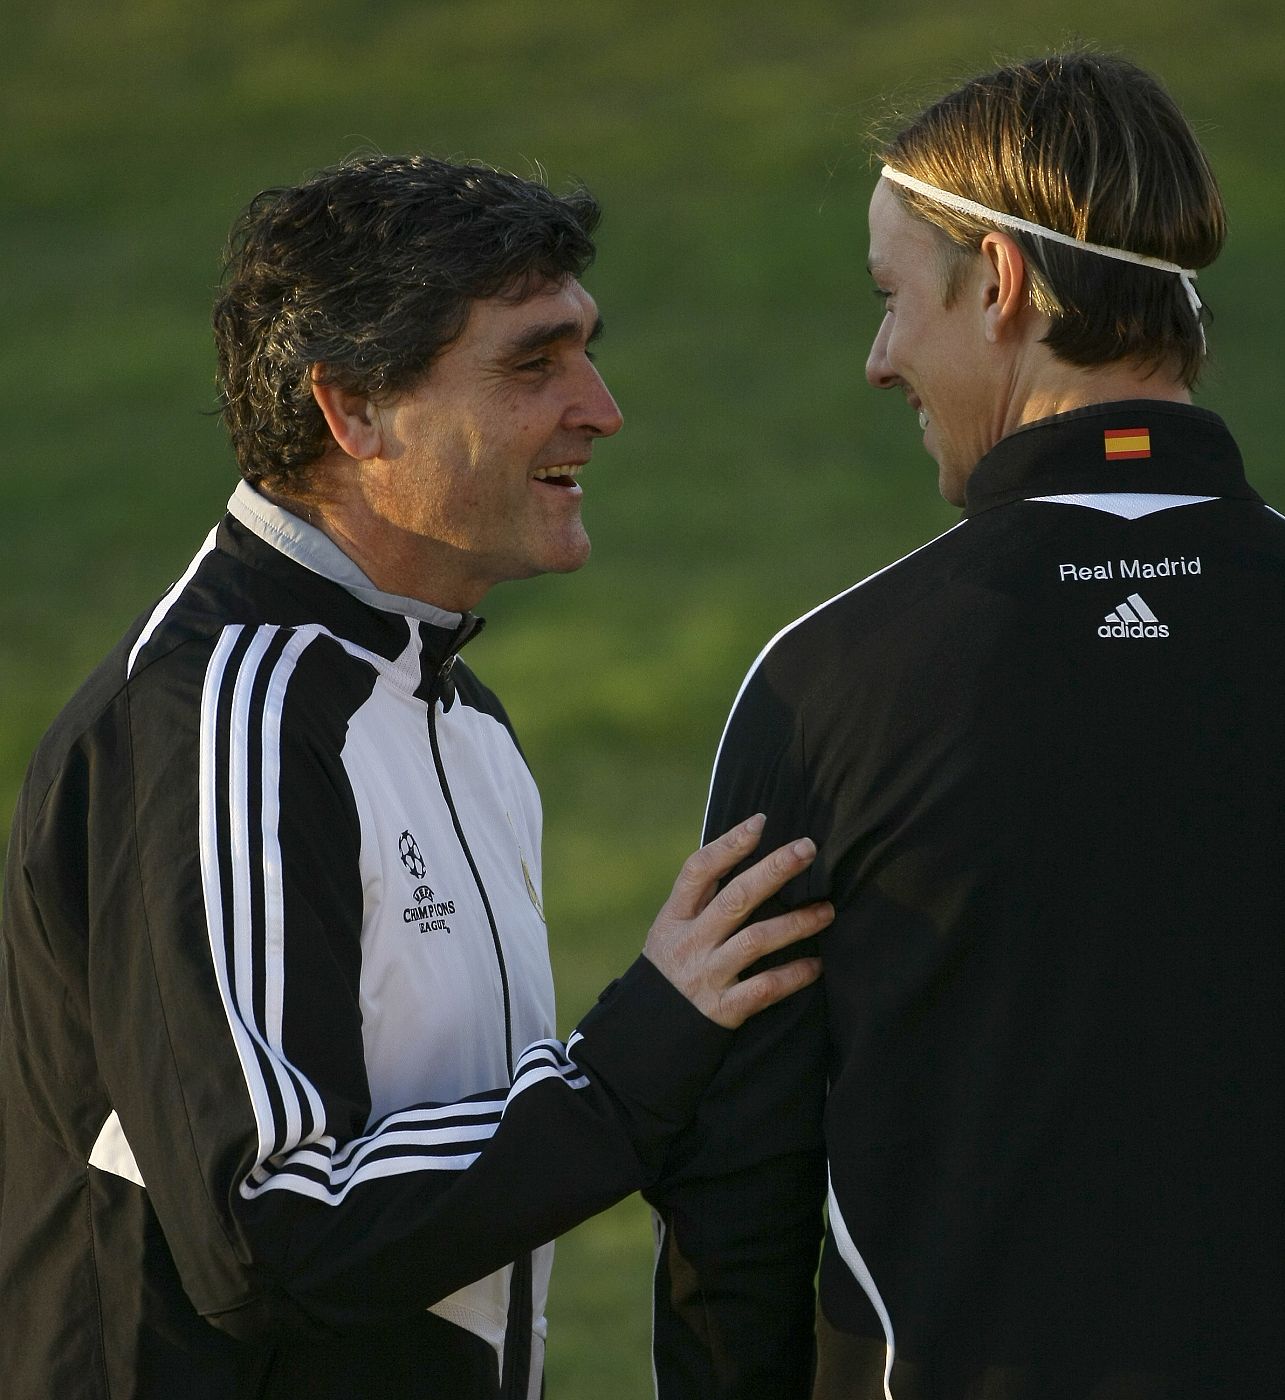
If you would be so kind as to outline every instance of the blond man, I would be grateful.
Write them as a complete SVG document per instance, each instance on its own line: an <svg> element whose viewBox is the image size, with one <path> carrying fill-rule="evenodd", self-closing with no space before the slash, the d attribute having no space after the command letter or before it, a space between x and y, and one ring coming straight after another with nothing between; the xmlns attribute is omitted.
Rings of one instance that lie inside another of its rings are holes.
<svg viewBox="0 0 1285 1400"><path fill-rule="evenodd" d="M1188 125L1157 81L1124 61L1077 53L1009 67L971 81L924 112L887 144L870 208L870 270L883 312L866 367L871 385L901 393L962 521L936 540L806 615L767 646L737 695L717 759L708 816L711 831L761 807L779 832L806 823L823 856L784 896L786 904L826 896L838 907L818 988L743 1028L655 1202L663 1230L656 1284L659 1395L837 1400L1243 1400L1279 1385L1280 928L1285 666L1285 523L1247 486L1238 449L1220 418L1190 402L1205 355L1205 315L1195 277L1221 250L1226 220L1216 183ZM818 1339L814 1345L813 1284L821 1238Z"/></svg>

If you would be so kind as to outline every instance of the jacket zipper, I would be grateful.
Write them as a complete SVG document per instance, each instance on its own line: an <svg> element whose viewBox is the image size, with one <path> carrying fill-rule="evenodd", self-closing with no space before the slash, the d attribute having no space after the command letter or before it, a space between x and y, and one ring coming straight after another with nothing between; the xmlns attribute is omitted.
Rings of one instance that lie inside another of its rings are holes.
<svg viewBox="0 0 1285 1400"><path fill-rule="evenodd" d="M441 754L436 727L436 711L438 700L455 659L450 656L439 670L428 700L428 731L437 777L450 814L457 838L468 863L487 916L501 981L504 1013L505 1059L510 1085L513 1079L512 1020L509 983L500 935L488 894L465 834L453 797ZM532 1275L532 1256L526 1253L514 1262L512 1268L501 1387L501 1400L524 1400L529 1390L533 1320Z"/></svg>
<svg viewBox="0 0 1285 1400"><path fill-rule="evenodd" d="M512 1028L509 982L498 928L490 901L479 870L467 840L453 797L440 751L435 720L437 703L445 680L451 668L452 657L441 668L429 695L428 708L428 725L431 749L440 786L448 807L456 835L467 861L485 910L491 934L501 982L505 1025L505 1060L510 1083L513 1079Z"/></svg>

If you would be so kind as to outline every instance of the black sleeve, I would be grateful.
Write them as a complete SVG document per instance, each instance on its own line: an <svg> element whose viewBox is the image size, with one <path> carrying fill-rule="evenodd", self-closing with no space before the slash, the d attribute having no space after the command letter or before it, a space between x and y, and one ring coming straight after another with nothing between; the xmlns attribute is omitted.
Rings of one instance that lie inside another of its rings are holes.
<svg viewBox="0 0 1285 1400"><path fill-rule="evenodd" d="M701 1102L697 1119L671 1150L661 1182L645 1192L659 1219L655 1292L654 1359L659 1400L747 1400L751 1397L794 1400L810 1395L814 1362L814 1278L821 1234L826 1172L820 1127L825 1095L826 1040L823 990L818 983L746 1022L735 1034L732 1047ZM803 729L760 673L752 677L735 705L716 762L705 829L706 841L761 809L768 817L760 852L806 834L820 841L824 834L809 828ZM823 869L793 883L760 912L760 918L826 895Z"/></svg>
<svg viewBox="0 0 1285 1400"><path fill-rule="evenodd" d="M414 1313L502 1267L655 1178L666 1142L686 1119L730 1041L642 958L603 996L567 1047L551 1039L526 1048L510 1083L454 1103L414 1103L370 1121L358 979L361 904L353 889L354 799L330 753L325 705L314 715L285 708L281 734L264 744L254 727L258 695L230 693L245 715L224 726L210 722L210 675L219 658L173 659L163 686L141 679L75 743L22 816L11 863L7 937L18 949L12 973L33 1096L67 1100L66 1079L41 1093L40 1047L92 1036L94 1070L113 1109L193 1305L209 1320L240 1339L268 1337L284 1329L352 1327ZM258 835L270 818L219 798L226 784L250 781L267 754L284 766L280 811L269 814L286 859L276 860ZM99 1125L87 1111L66 1128L85 1158ZM246 859L222 866L215 851L239 844ZM243 752L228 751L220 733L250 735Z"/></svg>

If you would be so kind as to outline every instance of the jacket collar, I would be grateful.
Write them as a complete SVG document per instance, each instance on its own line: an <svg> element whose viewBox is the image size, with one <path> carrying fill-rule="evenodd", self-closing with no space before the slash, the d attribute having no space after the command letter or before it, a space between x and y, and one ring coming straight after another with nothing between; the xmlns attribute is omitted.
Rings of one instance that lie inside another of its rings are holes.
<svg viewBox="0 0 1285 1400"><path fill-rule="evenodd" d="M451 690L447 680L455 653L484 629L484 619L472 613L450 611L416 599L385 593L324 532L256 492L247 482L240 482L228 503L228 513L235 524L221 543L261 569L290 576L295 589L307 591L322 618L342 634L390 660L405 650L411 632L418 632L422 677L416 693L429 691L436 677L449 707ZM311 587L293 566L298 566L327 584Z"/></svg>
<svg viewBox="0 0 1285 1400"><path fill-rule="evenodd" d="M965 518L1014 501L1050 495L1140 492L1260 499L1246 482L1241 456L1225 425L1216 414L1193 406L1153 400L1129 400L1089 406L1030 423L999 442L977 465L967 485Z"/></svg>

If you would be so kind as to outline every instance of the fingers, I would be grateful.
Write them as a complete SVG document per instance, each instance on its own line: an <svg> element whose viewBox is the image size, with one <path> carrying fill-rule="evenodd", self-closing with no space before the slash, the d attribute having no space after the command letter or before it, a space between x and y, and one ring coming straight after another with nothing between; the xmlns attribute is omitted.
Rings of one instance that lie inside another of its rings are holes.
<svg viewBox="0 0 1285 1400"><path fill-rule="evenodd" d="M817 853L815 843L808 838L802 838L788 845L780 847L732 880L713 899L707 911L707 918L723 926L723 931L729 933L747 920L756 908L810 865Z"/></svg>
<svg viewBox="0 0 1285 1400"><path fill-rule="evenodd" d="M818 933L832 922L835 916L834 906L827 901L822 901L746 926L724 942L717 952L719 972L730 980L738 977L746 969L765 956Z"/></svg>
<svg viewBox="0 0 1285 1400"><path fill-rule="evenodd" d="M752 1016L802 989L818 979L822 969L821 959L810 956L768 969L730 987L723 994L717 1014L712 1018L730 1029L736 1029Z"/></svg>
<svg viewBox="0 0 1285 1400"><path fill-rule="evenodd" d="M834 906L828 902L820 902L748 926L726 941L718 951L716 980L722 987L715 1008L706 1014L732 1030L753 1015L814 981L821 972L821 961L814 957L802 958L766 969L740 982L740 973L766 955L820 932L832 922L835 916Z"/></svg>
<svg viewBox="0 0 1285 1400"><path fill-rule="evenodd" d="M765 825L764 815L757 814L689 856L647 937L642 953L705 1015L730 1028L816 979L821 964L812 957L764 970L740 982L740 974L760 959L820 931L834 919L834 908L827 903L815 904L741 927L759 906L809 867L818 853L814 841L803 837L770 853L718 889L719 881L755 851Z"/></svg>
<svg viewBox="0 0 1285 1400"><path fill-rule="evenodd" d="M766 822L765 814L758 813L700 848L685 861L676 880L668 903L673 913L682 918L689 918L701 912L709 902L720 879L738 865L756 848Z"/></svg>

